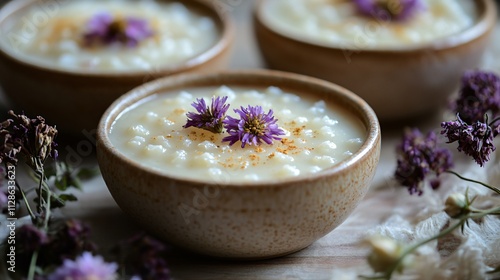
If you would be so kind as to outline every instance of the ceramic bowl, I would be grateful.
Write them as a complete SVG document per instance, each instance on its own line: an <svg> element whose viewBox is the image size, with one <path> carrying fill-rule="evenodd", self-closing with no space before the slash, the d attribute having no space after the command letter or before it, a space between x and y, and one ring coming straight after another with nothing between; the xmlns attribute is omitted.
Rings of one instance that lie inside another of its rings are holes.
<svg viewBox="0 0 500 280"><path fill-rule="evenodd" d="M221 32L218 42L208 50L178 65L161 66L150 70L130 71L118 73L101 73L61 70L54 67L46 67L22 60L0 47L0 85L7 96L17 108L32 116L38 114L45 117L49 123L57 124L61 136L69 134L77 136L81 135L82 131L96 129L99 120L106 109L114 100L131 89L156 78L186 72L204 72L225 68L229 58L230 49L233 39L233 24L228 16L214 5L210 4L206 1L199 1L177 0L191 9L195 9L214 19ZM10 2L0 10L0 32L8 36L13 35L9 28L15 20L25 20L32 23L33 28L43 28L43 20L59 10L64 3L59 1L47 2L36 0L20 0ZM40 10L37 18L30 19L23 15L29 9L38 6ZM56 5L47 10L43 8L45 4Z"/></svg>
<svg viewBox="0 0 500 280"><path fill-rule="evenodd" d="M377 114L381 122L390 122L413 119L430 114L446 104L448 98L458 87L460 78L464 71L480 65L482 56L496 22L496 6L492 0L473 0L479 11L479 17L473 26L458 34L417 46L373 50L322 45L299 38L292 34L285 34L265 24L262 14L266 2L271 0L260 0L254 11L254 29L260 50L265 61L270 68L313 76L336 83L354 92L367 101Z"/></svg>
<svg viewBox="0 0 500 280"><path fill-rule="evenodd" d="M201 254L226 258L255 259L275 257L288 254L306 247L341 224L360 202L368 190L379 160L381 136L378 120L372 109L360 98L348 90L328 82L300 75L266 70L255 70L221 73L184 75L161 79L132 90L113 103L103 116L98 127L97 158L104 179L114 199L124 212L148 230L171 243ZM311 96L322 99L328 104L337 103L351 112L364 126L367 136L360 149L348 158L319 173L267 182L235 183L228 180L218 184L206 182L199 178L179 179L154 170L128 158L113 145L110 139L110 130L114 122L124 110L159 92L173 92L188 88L218 87L222 85L262 89L274 86L301 96Z"/></svg>

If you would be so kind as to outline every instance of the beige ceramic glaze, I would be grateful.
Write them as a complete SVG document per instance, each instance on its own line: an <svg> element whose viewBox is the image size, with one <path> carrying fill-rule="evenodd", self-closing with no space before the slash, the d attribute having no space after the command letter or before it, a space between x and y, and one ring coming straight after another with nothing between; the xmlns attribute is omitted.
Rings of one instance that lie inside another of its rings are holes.
<svg viewBox="0 0 500 280"><path fill-rule="evenodd" d="M342 49L330 46L323 46L300 40L290 35L283 35L262 23L260 12L264 6L264 2L273 0L260 0L254 12L254 26L257 40L263 56L270 68L304 74L324 79L343 86L359 95L368 102L375 111L381 121L398 121L404 118L418 117L434 111L445 104L448 97L457 87L464 70L478 67L496 21L496 7L492 0L473 0L478 7L479 17L476 24L457 35L453 35L426 45L385 50Z"/></svg>
<svg viewBox="0 0 500 280"><path fill-rule="evenodd" d="M69 71L43 67L28 63L15 58L0 48L0 85L6 94L18 108L30 115L40 114L46 118L48 122L57 124L62 135L82 136L82 131L95 129L102 114L111 103L120 96L133 88L156 78L186 72L207 72L216 69L222 69L226 66L233 37L233 24L228 16L207 1L175 0L183 3L188 7L199 11L212 17L217 25L221 30L221 37L217 44L207 51L193 58L182 64L150 70L113 74ZM19 18L34 5L42 5L48 1L30 0L16 0L9 3L0 10L0 32L4 32L12 20ZM172 2L167 0L158 1Z"/></svg>
<svg viewBox="0 0 500 280"><path fill-rule="evenodd" d="M377 118L372 109L360 98L346 89L325 81L295 74L261 70L251 71L219 73L203 75L184 75L158 80L135 89L120 98L107 110L100 122L98 129L97 156L104 180L117 203L129 216L155 234L174 244L202 254L220 257L250 259L274 257L291 253L306 247L341 224L359 203L368 190L379 160L381 135ZM258 88L274 86L295 94L323 99L328 104L334 102L345 108L358 118L365 127L367 137L361 148L350 157L319 173L271 182L243 183L222 182L218 184L203 183L202 178L190 180L177 179L145 167L127 158L111 143L109 135L112 124L123 111L147 97L159 92L170 92L184 88L212 87L222 85Z"/></svg>

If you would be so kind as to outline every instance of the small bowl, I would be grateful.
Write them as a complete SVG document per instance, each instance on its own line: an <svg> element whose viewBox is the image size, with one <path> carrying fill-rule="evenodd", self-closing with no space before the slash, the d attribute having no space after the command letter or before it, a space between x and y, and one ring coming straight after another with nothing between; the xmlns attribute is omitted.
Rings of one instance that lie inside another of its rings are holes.
<svg viewBox="0 0 500 280"><path fill-rule="evenodd" d="M29 61L21 60L0 46L0 84L6 95L18 109L22 110L31 115L39 114L45 117L49 123L56 123L62 135L70 134L77 137L87 130L95 130L101 116L113 101L126 92L146 82L160 77L187 72L206 72L226 68L234 35L234 28L233 23L226 13L221 12L216 6L204 1L175 0L182 3L191 9L199 11L214 19L216 24L220 30L220 37L215 45L206 51L189 59L181 64L156 67L150 70L143 70L120 72L96 72L72 70L42 66ZM36 0L24 0L20 1L12 1L4 6L0 11L0 32L8 35L13 21L20 20L32 20L22 15L35 6L40 9L37 18L32 21L38 23L48 18L64 4L52 3L50 9L46 10L41 7L46 4ZM44 26L32 25L39 29ZM158 2L173 2L167 0Z"/></svg>
<svg viewBox="0 0 500 280"><path fill-rule="evenodd" d="M380 49L359 49L328 45L323 45L299 38L295 35L277 31L265 23L261 14L267 0L260 0L254 12L254 31L263 57L270 68L304 74L334 82L354 92L366 100L374 110L382 123L414 119L436 111L446 103L449 96L457 89L461 76L465 70L477 67L481 64L482 55L488 45L488 41L496 23L496 6L492 0L473 0L479 11L479 17L474 25L460 33L425 44L404 47Z"/></svg>
<svg viewBox="0 0 500 280"><path fill-rule="evenodd" d="M360 98L346 89L328 82L300 75L266 70L255 70L206 74L182 75L158 80L132 90L113 103L103 116L98 127L97 158L104 179L113 197L124 212L148 230L171 243L195 252L216 257L246 259L257 259L281 256L303 249L341 224L357 206L369 189L380 156L381 134L377 117L371 108ZM353 113L354 118L358 118L366 130L366 138L359 150L346 159L318 173L286 179L278 179L268 182L235 183L225 179L223 183L208 183L199 178L178 179L147 167L125 156L112 144L109 133L114 121L128 108L157 93L207 87L212 88L223 85L259 89L275 86L300 96L310 96L323 99L328 104L336 103Z"/></svg>

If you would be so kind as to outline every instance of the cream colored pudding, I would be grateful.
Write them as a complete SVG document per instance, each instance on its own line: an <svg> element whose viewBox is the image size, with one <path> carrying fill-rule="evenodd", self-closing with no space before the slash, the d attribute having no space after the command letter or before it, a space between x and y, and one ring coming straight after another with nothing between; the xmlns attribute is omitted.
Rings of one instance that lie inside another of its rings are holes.
<svg viewBox="0 0 500 280"><path fill-rule="evenodd" d="M136 162L174 177L187 178L197 178L219 182L230 180L234 182L263 181L288 178L322 171L349 157L359 149L366 138L365 129L361 122L341 107L329 107L321 100L309 100L273 87L261 91L245 89L233 89L226 87L215 89L194 89L177 93L159 94L151 97L121 114L111 128L110 137L112 143L118 150ZM208 105L213 96L227 96L230 106L227 115L235 118L239 116L232 110L241 107L261 105L266 113L272 108L278 125L286 134L271 144L247 145L242 149L240 141L231 146L222 140L228 133L217 134L197 128L183 128L187 120L186 113L197 111L190 105L198 98L204 98Z"/></svg>
<svg viewBox="0 0 500 280"><path fill-rule="evenodd" d="M423 9L406 21L386 21L361 15L352 0L269 0L264 3L260 14L261 19L266 25L277 32L319 44L352 49L368 49L391 48L429 43L458 33L472 26L478 17L474 1L468 0L423 0Z"/></svg>
<svg viewBox="0 0 500 280"><path fill-rule="evenodd" d="M91 1L64 1L56 8L44 9L42 4L33 6L30 11L7 30L2 30L2 48L19 59L47 67L67 70L101 72L122 72L163 68L180 64L206 51L215 45L221 34L217 25L211 17L190 9L185 5L179 2L159 2L151 0L134 1L120 0L93 0ZM108 13L115 18L134 18L146 21L154 34L133 47L116 44L94 46L85 45L83 38L88 30L88 23L92 17L100 13Z"/></svg>

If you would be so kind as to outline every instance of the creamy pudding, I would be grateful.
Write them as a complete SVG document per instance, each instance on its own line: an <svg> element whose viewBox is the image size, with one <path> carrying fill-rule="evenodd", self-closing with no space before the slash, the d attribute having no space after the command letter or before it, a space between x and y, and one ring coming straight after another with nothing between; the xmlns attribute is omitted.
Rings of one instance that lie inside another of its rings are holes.
<svg viewBox="0 0 500 280"><path fill-rule="evenodd" d="M270 0L264 2L260 15L263 22L272 29L280 33L319 44L352 49L365 49L394 48L411 45L429 43L458 33L472 26L477 19L477 13L474 1L468 0L423 0L423 9L409 19L401 22L361 15L352 0Z"/></svg>
<svg viewBox="0 0 500 280"><path fill-rule="evenodd" d="M218 25L212 17L194 10L180 2L165 2L149 0L136 1L118 0L93 0L89 1L59 1L55 7L43 7L44 4L34 5L24 16L1 31L1 48L19 59L47 67L82 72L122 72L163 68L180 64L206 51L216 44L221 35ZM151 34L133 46L116 43L104 44L89 44L85 41L93 18L104 13L112 20L116 20L116 25L109 28L119 29L127 20L142 21Z"/></svg>
<svg viewBox="0 0 500 280"><path fill-rule="evenodd" d="M119 151L136 162L174 177L187 178L199 178L221 182L228 180L235 182L264 181L293 177L322 171L349 157L359 150L367 136L362 122L340 106L327 106L324 101L306 99L273 87L263 90L223 87L217 89L211 88L193 89L175 93L162 93L152 96L122 113L112 126L110 133L111 142ZM203 98L209 104L213 96L227 97L227 103L231 104L226 116L236 117L233 110L248 105L260 105L265 112L272 109L278 125L285 134L271 144L246 145L243 149L239 143L232 145L222 141L229 133L216 134L196 127L183 128L187 121L186 113L195 111L191 104L198 98Z"/></svg>

